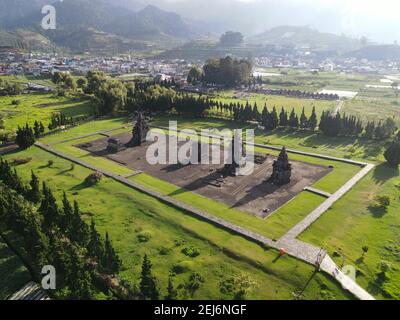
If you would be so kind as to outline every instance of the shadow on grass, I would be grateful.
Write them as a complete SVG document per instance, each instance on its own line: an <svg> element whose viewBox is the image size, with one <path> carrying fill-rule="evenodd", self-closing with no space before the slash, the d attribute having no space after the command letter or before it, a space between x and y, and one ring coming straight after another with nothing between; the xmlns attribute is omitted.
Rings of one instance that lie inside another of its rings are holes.
<svg viewBox="0 0 400 320"><path fill-rule="evenodd" d="M387 212L387 208L381 207L383 206L375 205L370 205L368 208L369 212L370 211L374 218L382 218Z"/></svg>
<svg viewBox="0 0 400 320"><path fill-rule="evenodd" d="M86 183L87 182L83 182L71 188L70 191L79 191L92 187Z"/></svg>
<svg viewBox="0 0 400 320"><path fill-rule="evenodd" d="M384 183L392 178L399 176L399 168L395 168L391 167L384 163L382 163L375 167L374 171L373 172L373 179L376 183L380 184Z"/></svg>

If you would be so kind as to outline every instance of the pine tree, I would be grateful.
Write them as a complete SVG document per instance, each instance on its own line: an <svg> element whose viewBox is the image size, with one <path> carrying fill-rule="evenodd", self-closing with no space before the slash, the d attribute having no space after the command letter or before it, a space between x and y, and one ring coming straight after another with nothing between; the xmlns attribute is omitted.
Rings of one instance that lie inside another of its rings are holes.
<svg viewBox="0 0 400 320"><path fill-rule="evenodd" d="M279 123L279 120L276 108L274 105L272 112L270 114L269 124L269 128L270 130L274 130L278 127Z"/></svg>
<svg viewBox="0 0 400 320"><path fill-rule="evenodd" d="M305 109L303 106L302 112L300 118L300 128L304 129L307 128L308 122L307 116L305 114Z"/></svg>
<svg viewBox="0 0 400 320"><path fill-rule="evenodd" d="M299 124L298 118L296 114L295 113L295 112L294 108L293 108L289 117L289 126L292 128L298 128Z"/></svg>
<svg viewBox="0 0 400 320"><path fill-rule="evenodd" d="M42 195L39 185L39 180L32 170L31 173L31 180L29 184L30 184L30 189L28 192L28 200L34 203L39 203L41 199L41 193Z"/></svg>
<svg viewBox="0 0 400 320"><path fill-rule="evenodd" d="M33 127L35 137L38 138L39 138L40 134L40 125L37 120L36 122L35 120L34 125L34 129Z"/></svg>
<svg viewBox="0 0 400 320"><path fill-rule="evenodd" d="M67 235L71 240L74 234L75 230L74 231L72 227L73 215L73 209L68 199L67 198L66 194L64 191L62 203L63 203L63 209L60 221L60 231Z"/></svg>
<svg viewBox="0 0 400 320"><path fill-rule="evenodd" d="M170 275L168 282L167 291L167 295L165 296L165 300L176 300L178 295L176 290L175 289L173 285L172 277Z"/></svg>
<svg viewBox="0 0 400 320"><path fill-rule="evenodd" d="M57 205L56 200L51 191L43 181L43 197L40 206L38 210L43 217L43 228L48 235L53 230L59 226L60 220L60 213Z"/></svg>
<svg viewBox="0 0 400 320"><path fill-rule="evenodd" d="M314 105L312 112L312 113L309 119L307 127L311 130L314 131L316 129L317 125L317 117L315 107Z"/></svg>
<svg viewBox="0 0 400 320"><path fill-rule="evenodd" d="M104 254L104 250L100 237L99 233L97 232L94 220L92 220L89 233L90 235L89 240L88 247L87 247L89 255L94 258L99 262L101 262L103 258Z"/></svg>
<svg viewBox="0 0 400 320"><path fill-rule="evenodd" d="M71 219L71 232L70 239L80 245L86 247L90 239L89 230L88 226L87 225L82 219L79 206L77 201L74 201L74 208L73 213Z"/></svg>
<svg viewBox="0 0 400 320"><path fill-rule="evenodd" d="M141 274L140 289L141 298L145 300L158 300L159 298L159 291L157 287L156 281L152 274L151 267L152 269L152 265L148 258L146 253L143 261Z"/></svg>
<svg viewBox="0 0 400 320"><path fill-rule="evenodd" d="M287 127L288 123L288 117L287 113L283 107L282 106L281 111L279 117L279 126L282 127Z"/></svg>
<svg viewBox="0 0 400 320"><path fill-rule="evenodd" d="M108 232L106 232L104 248L105 248L104 253L103 262L103 266L108 273L118 273L120 270L122 264L120 259L116 253L109 238L109 236Z"/></svg>
<svg viewBox="0 0 400 320"><path fill-rule="evenodd" d="M93 295L93 290L92 281L90 273L86 269L77 253L76 253L74 249L70 250L70 264L68 268L67 277L67 281L71 294L71 299L82 300L88 300L92 299Z"/></svg>

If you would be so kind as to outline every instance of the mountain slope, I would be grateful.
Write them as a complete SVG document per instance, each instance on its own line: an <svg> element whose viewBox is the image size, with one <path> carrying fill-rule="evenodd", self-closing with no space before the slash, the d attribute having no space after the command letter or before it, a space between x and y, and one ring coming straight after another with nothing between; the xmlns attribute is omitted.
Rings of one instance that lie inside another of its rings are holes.
<svg viewBox="0 0 400 320"><path fill-rule="evenodd" d="M114 45L118 47L122 44L129 49L130 42L133 49L137 48L137 41L149 41L172 45L195 37L197 34L187 22L177 14L165 11L153 6L148 6L137 12L121 7L125 4L130 2L121 0L116 2L105 0L71 0L54 3L57 14L57 30L43 30L40 26L43 16L40 11L41 0L34 1L35 5L28 0L17 0L23 10L15 10L15 16L23 12L24 16L14 20L8 19L6 25L10 32L21 29L39 33L59 46L67 47L73 50L90 50L92 46L97 47L104 45L110 48ZM0 6L6 6L10 0L0 0Z"/></svg>
<svg viewBox="0 0 400 320"><path fill-rule="evenodd" d="M307 27L280 26L269 30L261 34L248 38L246 42L253 44L270 44L286 46L303 47L308 47L315 50L326 51L333 50L343 52L360 49L360 41L355 39L349 38L345 36L340 36L328 33L322 33Z"/></svg>

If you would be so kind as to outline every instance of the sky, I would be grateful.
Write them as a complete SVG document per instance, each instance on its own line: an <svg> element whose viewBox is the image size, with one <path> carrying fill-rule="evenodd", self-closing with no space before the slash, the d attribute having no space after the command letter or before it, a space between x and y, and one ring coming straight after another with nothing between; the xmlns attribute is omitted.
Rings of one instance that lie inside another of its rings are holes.
<svg viewBox="0 0 400 320"><path fill-rule="evenodd" d="M191 18L221 24L231 29L241 31L248 35L262 32L272 27L282 25L294 25L309 26L325 32L342 33L356 37L366 36L373 41L381 43L392 43L400 40L400 0L395 0L141 0L147 3L153 3L165 9L171 10Z"/></svg>

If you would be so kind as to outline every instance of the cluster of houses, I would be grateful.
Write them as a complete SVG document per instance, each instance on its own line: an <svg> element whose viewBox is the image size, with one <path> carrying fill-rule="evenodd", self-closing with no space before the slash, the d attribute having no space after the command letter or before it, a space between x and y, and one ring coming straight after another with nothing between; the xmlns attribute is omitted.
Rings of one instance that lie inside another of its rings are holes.
<svg viewBox="0 0 400 320"><path fill-rule="evenodd" d="M102 71L114 77L147 77L154 78L160 81L167 81L173 79L181 85L186 85L186 78L191 65L182 60L156 60L132 57L129 55L125 55L114 57L61 57L54 54L23 54L16 50L9 48L0 48L0 75L19 75L48 76L58 72L63 72L75 75L85 75L88 71L93 70Z"/></svg>
<svg viewBox="0 0 400 320"><path fill-rule="evenodd" d="M255 65L259 67L270 67L280 69L305 69L314 72L334 72L355 73L368 73L383 74L398 73L400 69L400 61L380 61L364 59L360 59L349 57L342 57L332 58L316 59L310 56L304 55L300 56L282 55L275 55L277 54L266 57L261 57L255 58Z"/></svg>

